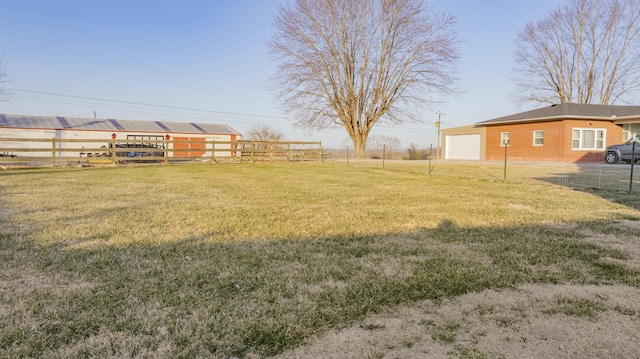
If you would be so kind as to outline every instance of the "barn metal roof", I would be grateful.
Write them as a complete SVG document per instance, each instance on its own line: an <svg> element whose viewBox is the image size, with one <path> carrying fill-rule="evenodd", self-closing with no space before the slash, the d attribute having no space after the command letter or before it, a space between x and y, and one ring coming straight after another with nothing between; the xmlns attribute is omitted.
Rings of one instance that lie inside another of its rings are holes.
<svg viewBox="0 0 640 359"><path fill-rule="evenodd" d="M86 118L70 117L42 116L0 114L0 127L32 129L61 129L95 131L109 131L116 132L121 131L142 132L165 133L182 133L228 135L241 134L228 125L218 124L207 124L182 122L160 121L131 120Z"/></svg>
<svg viewBox="0 0 640 359"><path fill-rule="evenodd" d="M640 118L640 106L597 105L595 104L574 104L564 103L524 112L477 123L476 125L489 125L527 122L544 121L573 118L574 119L612 120L611 121L627 119L636 119Z"/></svg>

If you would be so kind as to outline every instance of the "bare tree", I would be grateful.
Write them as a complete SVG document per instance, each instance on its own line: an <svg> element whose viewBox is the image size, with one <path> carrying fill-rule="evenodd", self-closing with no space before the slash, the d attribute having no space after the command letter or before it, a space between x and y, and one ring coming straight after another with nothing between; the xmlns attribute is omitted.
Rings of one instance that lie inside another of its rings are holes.
<svg viewBox="0 0 640 359"><path fill-rule="evenodd" d="M368 138L367 152L368 156L372 158L382 158L383 155L383 151L385 151L384 156L389 159L392 158L394 153L399 148L401 143L399 139L395 137L387 136L375 135Z"/></svg>
<svg viewBox="0 0 640 359"><path fill-rule="evenodd" d="M258 123L260 124L255 124L248 130L247 135L248 139L262 141L279 141L283 140L284 136L279 130L272 129L271 127L262 123Z"/></svg>
<svg viewBox="0 0 640 359"><path fill-rule="evenodd" d="M640 88L640 0L570 0L567 4L552 12L547 17L536 23L528 23L518 35L515 70L519 75L518 86L518 98L523 101L532 101L542 103L581 103L612 104Z"/></svg>
<svg viewBox="0 0 640 359"><path fill-rule="evenodd" d="M6 101L7 99L8 93L4 85L8 80L6 74L2 65L2 59L0 59L0 101Z"/></svg>
<svg viewBox="0 0 640 359"><path fill-rule="evenodd" d="M283 107L294 120L295 125L309 129L321 129L341 125L352 140L358 157L364 157L367 137L374 125L379 122L394 124L416 120L414 110L440 99L431 97L456 93L456 63L459 56L459 37L455 31L456 17L449 14L432 12L422 0L294 0L288 7L281 6L274 22L277 31L270 42L271 54L281 62L275 81Z"/></svg>

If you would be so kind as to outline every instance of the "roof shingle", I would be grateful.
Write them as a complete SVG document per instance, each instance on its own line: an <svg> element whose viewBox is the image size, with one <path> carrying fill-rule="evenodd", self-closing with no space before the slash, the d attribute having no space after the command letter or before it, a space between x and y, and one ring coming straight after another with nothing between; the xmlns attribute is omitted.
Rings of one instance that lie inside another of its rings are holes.
<svg viewBox="0 0 640 359"><path fill-rule="evenodd" d="M611 120L632 117L640 118L640 106L599 105L589 104L572 104L564 103L524 112L507 116L501 117L486 121L479 122L475 125L480 125L503 124L521 122L530 122L570 118L581 119L604 119Z"/></svg>

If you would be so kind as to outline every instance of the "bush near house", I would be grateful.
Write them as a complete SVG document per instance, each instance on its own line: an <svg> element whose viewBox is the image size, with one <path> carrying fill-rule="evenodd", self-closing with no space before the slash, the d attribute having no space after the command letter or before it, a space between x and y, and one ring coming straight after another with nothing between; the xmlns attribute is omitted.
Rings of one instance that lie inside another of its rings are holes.
<svg viewBox="0 0 640 359"><path fill-rule="evenodd" d="M430 154L429 150L423 149L418 149L417 145L412 143L408 149L407 148L407 153L403 158L403 159L408 160L427 160L430 158Z"/></svg>

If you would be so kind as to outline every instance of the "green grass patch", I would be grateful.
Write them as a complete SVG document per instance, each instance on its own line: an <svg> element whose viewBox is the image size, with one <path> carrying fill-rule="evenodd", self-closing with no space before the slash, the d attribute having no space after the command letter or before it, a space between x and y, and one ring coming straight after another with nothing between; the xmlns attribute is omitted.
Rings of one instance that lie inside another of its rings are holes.
<svg viewBox="0 0 640 359"><path fill-rule="evenodd" d="M586 240L587 232L596 235L637 236L637 231L617 225L618 220L640 219L637 210L591 193L584 193L529 178L505 182L492 179L494 168L451 168L451 175L428 175L426 167L402 164L383 169L359 163L355 166L311 164L199 165L12 172L0 172L0 314L0 357L221 357L270 356L303 344L310 336L349 325L388 307L527 283L574 283L639 285L639 273L623 265L627 255ZM433 333L444 342L456 331L443 325ZM557 308L576 307L576 303L560 303ZM480 353L466 352L468 358ZM447 172L441 164L438 173Z"/></svg>
<svg viewBox="0 0 640 359"><path fill-rule="evenodd" d="M443 325L435 325L432 329L431 327L432 338L442 344L453 344L455 341L459 327L459 324L455 323L448 323Z"/></svg>
<svg viewBox="0 0 640 359"><path fill-rule="evenodd" d="M473 348L460 347L456 347L455 353L459 359L485 359L489 358L496 359L504 359L504 356L500 355L492 355L488 356L478 351L477 349Z"/></svg>
<svg viewBox="0 0 640 359"><path fill-rule="evenodd" d="M545 311L546 314L563 314L569 316L581 317L596 318L601 313L607 310L606 306L599 301L582 298L571 298L561 297L556 300L555 306Z"/></svg>

